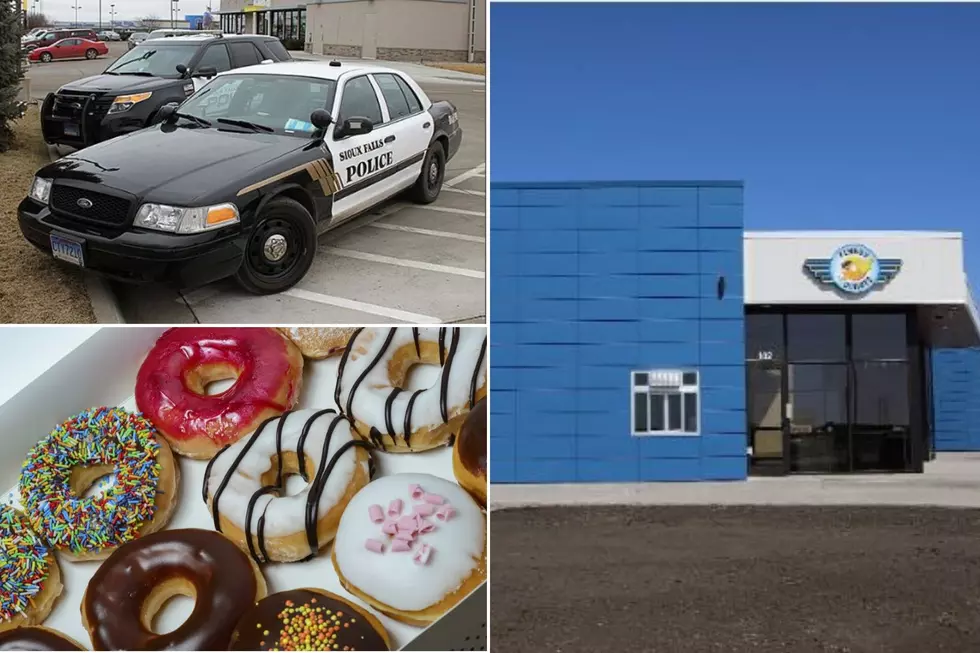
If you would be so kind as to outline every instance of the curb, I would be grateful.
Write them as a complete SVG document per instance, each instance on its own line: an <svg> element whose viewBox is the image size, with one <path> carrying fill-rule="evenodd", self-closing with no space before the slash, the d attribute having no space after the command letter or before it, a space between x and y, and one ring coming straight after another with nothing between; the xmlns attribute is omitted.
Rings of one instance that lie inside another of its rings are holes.
<svg viewBox="0 0 980 653"><path fill-rule="evenodd" d="M97 322L104 324L126 324L118 299L106 280L96 274L83 271L83 281ZM59 159L61 155L56 147L46 143L49 159L53 162Z"/></svg>

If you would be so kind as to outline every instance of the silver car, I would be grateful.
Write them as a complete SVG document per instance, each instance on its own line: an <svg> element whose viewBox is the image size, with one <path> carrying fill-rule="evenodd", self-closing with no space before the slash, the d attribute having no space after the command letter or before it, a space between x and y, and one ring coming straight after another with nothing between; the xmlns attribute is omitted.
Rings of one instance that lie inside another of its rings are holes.
<svg viewBox="0 0 980 653"><path fill-rule="evenodd" d="M148 38L149 34L144 32L133 32L127 40L128 49L132 49L143 42Z"/></svg>

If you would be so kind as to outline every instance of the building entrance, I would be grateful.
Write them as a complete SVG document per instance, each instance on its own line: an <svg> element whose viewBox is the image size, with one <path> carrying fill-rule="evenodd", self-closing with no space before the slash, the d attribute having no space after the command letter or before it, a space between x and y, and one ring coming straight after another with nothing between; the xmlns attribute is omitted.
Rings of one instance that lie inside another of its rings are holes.
<svg viewBox="0 0 980 653"><path fill-rule="evenodd" d="M923 348L913 308L889 307L887 311L863 309L859 312L830 311L808 307L752 308L746 316L747 425L749 472L755 474L879 472L921 471L928 451L927 394Z"/></svg>

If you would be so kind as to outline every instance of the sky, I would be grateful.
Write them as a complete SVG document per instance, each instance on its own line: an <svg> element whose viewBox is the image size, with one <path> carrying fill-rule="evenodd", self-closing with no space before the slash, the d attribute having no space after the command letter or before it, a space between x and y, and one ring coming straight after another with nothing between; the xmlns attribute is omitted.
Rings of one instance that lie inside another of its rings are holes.
<svg viewBox="0 0 980 653"><path fill-rule="evenodd" d="M106 27L110 21L110 3L115 4L116 18L122 20L135 20L145 17L154 17L162 19L170 19L170 7L169 0L102 0L102 20ZM75 11L71 8L77 5L75 0L40 0L40 10L51 21L75 21ZM99 14L99 0L76 0L79 7L78 18L80 22L97 22ZM178 0L178 16L203 14L208 4L208 0ZM219 4L219 0L211 0L211 7L217 12ZM34 0L29 0L32 12L35 6Z"/></svg>
<svg viewBox="0 0 980 653"><path fill-rule="evenodd" d="M965 232L968 274L974 287L980 290L980 3L964 4L699 4L531 4L495 3L491 5L490 78L491 181L670 180L742 180L745 185L745 222L748 229L939 229Z"/></svg>

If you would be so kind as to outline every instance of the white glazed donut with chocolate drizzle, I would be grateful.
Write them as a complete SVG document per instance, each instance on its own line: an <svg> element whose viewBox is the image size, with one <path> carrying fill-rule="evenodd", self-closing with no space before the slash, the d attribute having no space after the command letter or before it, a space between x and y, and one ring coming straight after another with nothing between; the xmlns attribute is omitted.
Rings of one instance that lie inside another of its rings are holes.
<svg viewBox="0 0 980 653"><path fill-rule="evenodd" d="M487 369L486 362L487 328L396 327L359 329L352 337L340 361L335 398L337 405L354 424L358 431L383 450L391 452L421 451L449 444L471 408L486 395ZM441 369L438 378L431 387L413 391L403 389L409 370L416 364L438 365Z"/></svg>
<svg viewBox="0 0 980 653"><path fill-rule="evenodd" d="M347 419L333 410L296 410L265 421L252 434L223 449L210 461L205 474L203 497L211 511L216 528L259 562L308 560L334 538L344 508L359 489L368 483L371 475L370 444L356 435ZM290 496L285 495L285 478L298 473L309 483L301 493Z"/></svg>

